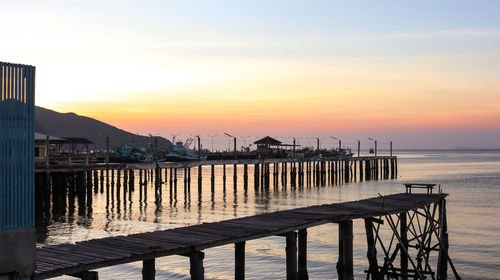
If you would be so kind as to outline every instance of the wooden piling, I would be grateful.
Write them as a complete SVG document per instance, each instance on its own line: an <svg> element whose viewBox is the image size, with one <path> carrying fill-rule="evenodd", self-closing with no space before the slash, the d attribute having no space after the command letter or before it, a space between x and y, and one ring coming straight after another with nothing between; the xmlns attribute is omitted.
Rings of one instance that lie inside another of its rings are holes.
<svg viewBox="0 0 500 280"><path fill-rule="evenodd" d="M369 268L368 271L369 275L366 277L371 276L371 279L380 279L380 275L378 269L377 253L376 246L376 241L374 235L374 230L373 223L370 218L364 218L365 226L368 250L367 248L367 256L369 264Z"/></svg>
<svg viewBox="0 0 500 280"><path fill-rule="evenodd" d="M353 223L351 219L347 221L343 221L339 223L339 259L337 264L337 268L338 274L340 280L353 280Z"/></svg>
<svg viewBox="0 0 500 280"><path fill-rule="evenodd" d="M236 189L237 181L237 164L234 164L233 167L233 184Z"/></svg>
<svg viewBox="0 0 500 280"><path fill-rule="evenodd" d="M135 190L135 174L133 169L130 169L129 172L130 173L129 176L129 191L132 192Z"/></svg>
<svg viewBox="0 0 500 280"><path fill-rule="evenodd" d="M297 278L297 233L295 232L290 232L286 233L286 279L289 280L296 280Z"/></svg>
<svg viewBox="0 0 500 280"><path fill-rule="evenodd" d="M198 193L201 194L202 192L202 165L199 165L198 168Z"/></svg>
<svg viewBox="0 0 500 280"><path fill-rule="evenodd" d="M437 279L447 279L448 259L447 261L448 256L448 252L449 246L447 228L446 205L446 200L442 199L439 204L439 217L441 225L441 228L439 233L442 245L439 248L438 260Z"/></svg>
<svg viewBox="0 0 500 280"><path fill-rule="evenodd" d="M407 213L405 212L401 212L400 215L400 236L401 242L400 246L405 249L402 251L408 251L408 244L409 246L407 235L408 228L407 227ZM402 279L408 279L407 275L408 271L408 258L406 254L402 253L400 255L400 265L401 269Z"/></svg>
<svg viewBox="0 0 500 280"><path fill-rule="evenodd" d="M223 164L223 181L225 185L226 179L226 166L227 165Z"/></svg>
<svg viewBox="0 0 500 280"><path fill-rule="evenodd" d="M245 241L235 243L235 280L244 280L245 278Z"/></svg>
<svg viewBox="0 0 500 280"><path fill-rule="evenodd" d="M243 183L245 192L247 191L248 187L248 164L244 164L244 178Z"/></svg>
<svg viewBox="0 0 500 280"><path fill-rule="evenodd" d="M298 276L297 274L298 280L308 280L307 261L307 229L302 229L298 231Z"/></svg>
<svg viewBox="0 0 500 280"><path fill-rule="evenodd" d="M153 258L154 259L149 259L143 260L143 264L142 277L143 280L154 280L155 278L155 259Z"/></svg>
<svg viewBox="0 0 500 280"><path fill-rule="evenodd" d="M195 251L190 254L190 271L191 279L194 280L204 280L204 267L203 265L204 253L200 251Z"/></svg>

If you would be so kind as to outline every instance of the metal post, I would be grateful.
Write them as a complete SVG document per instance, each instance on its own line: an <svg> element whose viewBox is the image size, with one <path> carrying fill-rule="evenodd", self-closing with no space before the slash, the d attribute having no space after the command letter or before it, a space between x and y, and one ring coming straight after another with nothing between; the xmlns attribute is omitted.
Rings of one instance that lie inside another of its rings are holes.
<svg viewBox="0 0 500 280"><path fill-rule="evenodd" d="M106 136L106 164L109 164L109 159L110 155L109 150L110 143L109 142L109 136Z"/></svg>
<svg viewBox="0 0 500 280"><path fill-rule="evenodd" d="M359 158L360 155L360 140L357 141L358 145L358 151L357 152Z"/></svg>
<svg viewBox="0 0 500 280"><path fill-rule="evenodd" d="M237 150L236 146L237 144L237 140L235 136L234 139L234 157L236 160L237 156Z"/></svg>
<svg viewBox="0 0 500 280"><path fill-rule="evenodd" d="M200 136L196 136L198 141L198 161L200 161L201 157L201 145Z"/></svg>
<svg viewBox="0 0 500 280"><path fill-rule="evenodd" d="M295 160L296 156L296 140L294 136L293 141L293 157Z"/></svg>
<svg viewBox="0 0 500 280"><path fill-rule="evenodd" d="M48 167L49 167L49 137L47 134L45 144L45 166Z"/></svg>

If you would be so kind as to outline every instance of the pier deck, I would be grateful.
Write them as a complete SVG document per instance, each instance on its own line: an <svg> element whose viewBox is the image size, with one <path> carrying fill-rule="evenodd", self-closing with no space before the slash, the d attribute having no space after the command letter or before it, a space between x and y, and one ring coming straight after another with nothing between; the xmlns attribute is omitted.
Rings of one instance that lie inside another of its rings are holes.
<svg viewBox="0 0 500 280"><path fill-rule="evenodd" d="M352 234L352 219L376 217L401 213L432 205L437 203L445 198L447 194L395 194L385 196L349 202L320 205L257 215L218 222L202 224L160 231L97 239L69 244L46 246L36 250L36 270L34 274L34 279L42 279L64 275L74 275L86 280L90 270L115 265L137 261L144 261L143 279L154 279L154 258L172 255L182 255L191 257L191 273L192 279L203 279L203 254L200 250L235 243L237 253L239 248L240 255L243 259L243 263L237 263L236 276L241 275L235 279L244 279L244 242L250 240L276 235L287 235L287 279L297 279L288 276L297 272L297 260L294 268L292 256L291 267L288 268L289 251L288 246L295 249L295 258L298 253L292 242L297 236L295 231L299 230L299 255L301 241L300 232L307 228L328 223L339 223L341 232L346 221L350 224Z"/></svg>

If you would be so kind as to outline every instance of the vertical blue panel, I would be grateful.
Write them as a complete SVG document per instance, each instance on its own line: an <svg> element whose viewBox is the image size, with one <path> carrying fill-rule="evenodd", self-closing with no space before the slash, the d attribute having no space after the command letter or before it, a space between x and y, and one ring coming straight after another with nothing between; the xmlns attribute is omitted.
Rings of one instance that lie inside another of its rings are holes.
<svg viewBox="0 0 500 280"><path fill-rule="evenodd" d="M31 66L5 63L0 62L0 231L34 227L34 119L35 67Z"/></svg>

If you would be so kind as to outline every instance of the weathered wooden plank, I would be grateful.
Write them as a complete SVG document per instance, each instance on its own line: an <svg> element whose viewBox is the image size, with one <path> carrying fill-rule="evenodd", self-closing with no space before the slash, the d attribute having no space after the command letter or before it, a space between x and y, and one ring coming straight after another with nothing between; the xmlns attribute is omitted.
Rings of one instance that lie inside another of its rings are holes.
<svg viewBox="0 0 500 280"><path fill-rule="evenodd" d="M212 247L284 233L330 222L343 222L358 218L369 218L383 214L393 214L430 204L438 201L447 195L441 194L398 194L373 198L358 201L323 205L300 208L212 223L207 223L180 228L154 232L134 234L127 236L118 236L80 242L73 245L69 244L50 246L37 249L37 267L35 273L35 278L50 275L49 277L65 274L73 274L96 268L122 263L140 260L150 260L156 257L182 253L197 254L193 250ZM203 273L201 262L197 260L194 264L197 277L202 277ZM199 251L197 257L201 256Z"/></svg>

